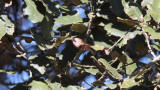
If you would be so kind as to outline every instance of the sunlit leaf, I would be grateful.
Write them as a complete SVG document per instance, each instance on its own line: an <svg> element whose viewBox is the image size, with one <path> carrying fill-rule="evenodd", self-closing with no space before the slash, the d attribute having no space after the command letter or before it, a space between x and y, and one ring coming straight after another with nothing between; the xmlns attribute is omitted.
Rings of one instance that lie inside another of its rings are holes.
<svg viewBox="0 0 160 90"><path fill-rule="evenodd" d="M38 57L38 55L33 55L32 57L32 55L27 59L30 60L34 59Z"/></svg>
<svg viewBox="0 0 160 90"><path fill-rule="evenodd" d="M52 14L54 16L59 16L60 14L59 9L58 11L58 7L56 7L57 5L54 1L50 0L42 0L42 2L46 8L46 10L47 12Z"/></svg>
<svg viewBox="0 0 160 90"><path fill-rule="evenodd" d="M45 67L44 66L40 66L37 64L30 64L30 66L35 67L33 68L37 70L42 74L46 73L45 72Z"/></svg>
<svg viewBox="0 0 160 90"><path fill-rule="evenodd" d="M122 2L124 9L125 13L133 20L143 21L143 16L140 6L138 6L138 4L133 3L135 4L132 3L131 5L128 1L127 3L126 0L122 0Z"/></svg>
<svg viewBox="0 0 160 90"><path fill-rule="evenodd" d="M83 3L84 3L88 4L89 2L89 0L81 0L82 2Z"/></svg>
<svg viewBox="0 0 160 90"><path fill-rule="evenodd" d="M122 24L123 25L119 24L118 26L118 23L115 23L113 26L113 23L109 23L111 24L107 24L105 27L105 29L109 35L110 33L111 35L120 37L124 36L122 40L118 45L120 46L118 47L123 47L121 46L126 45L128 40L133 39L136 35L140 35L143 33L140 31L136 30L132 32L130 32L126 33L128 32L124 30L129 30L129 27L128 29L124 27L127 27L125 26Z"/></svg>
<svg viewBox="0 0 160 90"><path fill-rule="evenodd" d="M99 72L99 70L98 69L90 68L86 68L85 71L92 74L93 75L97 75L95 74Z"/></svg>
<svg viewBox="0 0 160 90"><path fill-rule="evenodd" d="M72 24L80 22L82 22L82 18L78 15L77 14L72 16L67 15L69 16L64 16L56 18L55 20L55 24L59 24L64 25Z"/></svg>
<svg viewBox="0 0 160 90"><path fill-rule="evenodd" d="M23 10L24 14L23 12L24 17L26 14L30 20L34 23L41 22L44 16L37 10L37 7L35 3L31 0L24 0L26 4L26 6Z"/></svg>
<svg viewBox="0 0 160 90"><path fill-rule="evenodd" d="M34 80L28 85L32 87L31 88L30 90L50 90L50 87L46 84L41 81L36 81ZM57 87L57 89L58 89L58 88Z"/></svg>
<svg viewBox="0 0 160 90"><path fill-rule="evenodd" d="M94 41L95 45L91 47L96 50L102 50L105 48L110 48L112 46L104 42L98 41ZM98 49L96 49L96 48L97 48Z"/></svg>
<svg viewBox="0 0 160 90"><path fill-rule="evenodd" d="M56 87L56 90L62 90L63 87L62 87L60 83L55 82L53 83L47 82L50 88L51 89L55 89Z"/></svg>
<svg viewBox="0 0 160 90"><path fill-rule="evenodd" d="M137 78L139 78L141 75L141 77L147 72L150 70L151 70L151 68L147 68L144 70L139 71L141 72L137 72L139 73L134 76Z"/></svg>
<svg viewBox="0 0 160 90"><path fill-rule="evenodd" d="M153 3L152 2L152 0L151 0L150 4L151 3L153 4L147 6L148 7L147 14L151 15L155 21L158 21L156 22L160 23L160 16L159 18L160 14L159 11L160 13L160 6L159 8L160 2L160 0L153 0Z"/></svg>
<svg viewBox="0 0 160 90"><path fill-rule="evenodd" d="M13 34L15 30L14 28L15 28L13 23L9 20L7 15L1 15L1 16L5 23L5 25L7 28L7 34L9 35L13 35Z"/></svg>
<svg viewBox="0 0 160 90"><path fill-rule="evenodd" d="M117 86L117 84L114 84L110 83L112 84L104 84L111 89L115 89Z"/></svg>
<svg viewBox="0 0 160 90"><path fill-rule="evenodd" d="M128 31L123 31L127 29L125 27L124 24L122 28L122 24L120 27L119 24L114 24L115 27L113 27L113 23L110 23L108 24L104 27L108 34L109 34L120 37L124 35L126 35L124 34ZM118 26L115 26L116 25Z"/></svg>
<svg viewBox="0 0 160 90"><path fill-rule="evenodd" d="M98 51L99 50L103 50L104 48L104 46L101 46L96 44L92 46L92 44L90 47L95 50Z"/></svg>
<svg viewBox="0 0 160 90"><path fill-rule="evenodd" d="M154 47L155 49L160 51L160 43L158 42L157 42L152 45L153 49Z"/></svg>
<svg viewBox="0 0 160 90"><path fill-rule="evenodd" d="M152 4L153 2L153 0L142 0L141 5L144 7Z"/></svg>
<svg viewBox="0 0 160 90"><path fill-rule="evenodd" d="M71 29L75 31L75 32L82 33L86 31L87 27L82 23L75 23L77 24L73 24L71 27Z"/></svg>
<svg viewBox="0 0 160 90"><path fill-rule="evenodd" d="M127 59L127 64L130 64L125 67L126 71L126 74L130 75L137 67L136 63L133 63L132 59L126 54L125 55ZM131 63L132 63L132 64L131 65Z"/></svg>
<svg viewBox="0 0 160 90"><path fill-rule="evenodd" d="M148 26L144 26L142 27L144 31L145 31L149 34L151 39L160 39L160 32L155 32L157 31Z"/></svg>
<svg viewBox="0 0 160 90"><path fill-rule="evenodd" d="M61 89L66 90L80 90L81 89L80 86L72 85L66 86L68 87L64 87L59 83L55 82L53 83L47 82L51 90L55 90L53 89L59 90L63 90Z"/></svg>
<svg viewBox="0 0 160 90"><path fill-rule="evenodd" d="M120 86L120 88L128 88L134 86L138 84L139 83L135 82L134 78L129 79L131 78L126 78L126 80L125 78L123 82Z"/></svg>
<svg viewBox="0 0 160 90"><path fill-rule="evenodd" d="M6 34L7 28L5 25L5 24L0 18L0 28L1 26L0 31L0 41L2 37Z"/></svg>
<svg viewBox="0 0 160 90"><path fill-rule="evenodd" d="M12 74L16 73L16 71L12 71L2 70L0 68L0 73L5 73Z"/></svg>
<svg viewBox="0 0 160 90"><path fill-rule="evenodd" d="M78 86L71 85L67 87L64 87L64 90L80 90L81 88L82 87Z"/></svg>
<svg viewBox="0 0 160 90"><path fill-rule="evenodd" d="M113 74L113 78L114 77L117 79L122 79L122 77L115 68L114 68L104 59L100 58L99 60L106 68L107 69Z"/></svg>

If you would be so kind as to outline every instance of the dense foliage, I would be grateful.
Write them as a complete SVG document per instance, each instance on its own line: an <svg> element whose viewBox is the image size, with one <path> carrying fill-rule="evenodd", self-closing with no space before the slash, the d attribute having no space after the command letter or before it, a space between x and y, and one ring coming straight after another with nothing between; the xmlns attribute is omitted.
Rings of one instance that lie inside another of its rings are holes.
<svg viewBox="0 0 160 90"><path fill-rule="evenodd" d="M65 90L104 89L110 90L111 89L122 89L126 90L145 89L160 89L160 68L159 70L160 57L159 53L160 49L160 0L0 0L0 70L0 87L4 90L10 89L15 90Z"/></svg>

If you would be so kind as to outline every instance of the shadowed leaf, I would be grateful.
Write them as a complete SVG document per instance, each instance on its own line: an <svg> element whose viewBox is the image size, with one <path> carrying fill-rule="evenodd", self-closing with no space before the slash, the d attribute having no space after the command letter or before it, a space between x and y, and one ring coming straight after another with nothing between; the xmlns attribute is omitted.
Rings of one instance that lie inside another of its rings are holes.
<svg viewBox="0 0 160 90"><path fill-rule="evenodd" d="M142 27L144 31L145 31L149 34L151 39L160 39L160 32L155 32L157 31L148 26L144 26Z"/></svg>
<svg viewBox="0 0 160 90"><path fill-rule="evenodd" d="M118 73L116 69L111 66L105 59L100 58L98 61L100 61L106 68L107 69L113 74L113 78L114 77L117 79L122 79L122 76Z"/></svg>
<svg viewBox="0 0 160 90"><path fill-rule="evenodd" d="M87 27L82 23L76 23L78 24L73 24L71 27L71 29L75 31L75 32L82 33L86 31Z"/></svg>

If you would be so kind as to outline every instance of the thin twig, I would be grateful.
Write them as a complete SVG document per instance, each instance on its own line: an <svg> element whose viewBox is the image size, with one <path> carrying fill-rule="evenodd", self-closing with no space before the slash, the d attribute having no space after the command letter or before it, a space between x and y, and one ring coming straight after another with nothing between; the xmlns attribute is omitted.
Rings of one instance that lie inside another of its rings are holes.
<svg viewBox="0 0 160 90"><path fill-rule="evenodd" d="M85 68L96 68L96 66L84 65L77 64L73 64L74 67L78 67Z"/></svg>
<svg viewBox="0 0 160 90"><path fill-rule="evenodd" d="M90 3L91 10L92 14L91 18L89 22L88 28L84 39L84 43L87 43L87 40L89 36L91 33L91 29L93 25L93 21L95 17L94 7L93 2L93 0L91 0ZM73 62L74 62L79 59L80 55L83 53L85 46L86 45L82 45L82 46L75 57L74 56Z"/></svg>
<svg viewBox="0 0 160 90"><path fill-rule="evenodd" d="M101 81L104 77L105 78L107 71L106 69L101 76L97 81Z"/></svg>
<svg viewBox="0 0 160 90"><path fill-rule="evenodd" d="M121 38L117 40L119 41L116 41L114 45L113 45L108 49L107 49L110 53L114 47L126 36L128 32L135 28L137 26L135 26L131 28L122 36L121 37Z"/></svg>
<svg viewBox="0 0 160 90"><path fill-rule="evenodd" d="M87 82L87 81L83 80L85 83L92 87L94 86L90 84Z"/></svg>
<svg viewBox="0 0 160 90"><path fill-rule="evenodd" d="M146 39L147 45L149 49L149 52L153 55L154 59L156 56L152 49L149 41L150 41L149 37L146 32L142 29L143 31L143 33Z"/></svg>

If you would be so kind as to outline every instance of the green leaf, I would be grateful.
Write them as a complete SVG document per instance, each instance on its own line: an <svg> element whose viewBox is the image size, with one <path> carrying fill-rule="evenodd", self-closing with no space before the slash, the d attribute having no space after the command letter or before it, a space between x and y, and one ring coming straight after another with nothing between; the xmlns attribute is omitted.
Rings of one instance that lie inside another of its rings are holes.
<svg viewBox="0 0 160 90"><path fill-rule="evenodd" d="M114 68L104 59L101 58L97 60L100 61L106 68L107 69L113 74L113 78L114 77L117 79L122 79L122 77L115 68Z"/></svg>
<svg viewBox="0 0 160 90"><path fill-rule="evenodd" d="M99 50L103 50L104 48L104 46L100 46L96 44L94 46L90 46L91 48L97 51Z"/></svg>
<svg viewBox="0 0 160 90"><path fill-rule="evenodd" d="M92 85L97 86L105 86L104 82L99 80L98 80L92 83L94 84Z"/></svg>
<svg viewBox="0 0 160 90"><path fill-rule="evenodd" d="M139 27L139 23L135 21L128 19L123 19L119 17L117 17L117 21L120 22L121 22L128 25L129 26L133 26L138 25Z"/></svg>
<svg viewBox="0 0 160 90"><path fill-rule="evenodd" d="M125 78L123 82L120 86L120 88L129 88L138 84L139 83L135 82L134 78L129 79L131 78L126 78L126 80Z"/></svg>
<svg viewBox="0 0 160 90"><path fill-rule="evenodd" d="M36 81L34 80L28 85L32 87L31 88L30 90L50 90L50 87L47 87L49 86L41 81Z"/></svg>
<svg viewBox="0 0 160 90"><path fill-rule="evenodd" d="M1 39L4 35L5 35L7 31L7 27L5 25L4 20L3 22L0 18L0 41Z"/></svg>
<svg viewBox="0 0 160 90"><path fill-rule="evenodd" d="M86 31L87 27L82 23L75 23L77 24L73 24L71 27L71 29L75 31L76 32L80 33L84 33Z"/></svg>
<svg viewBox="0 0 160 90"><path fill-rule="evenodd" d="M160 51L160 43L158 42L155 43L151 46L155 49Z"/></svg>
<svg viewBox="0 0 160 90"><path fill-rule="evenodd" d="M84 3L88 4L89 2L89 0L81 0L82 2L83 3Z"/></svg>
<svg viewBox="0 0 160 90"><path fill-rule="evenodd" d="M112 84L104 84L111 89L115 89L117 86L117 84L114 84L110 83Z"/></svg>
<svg viewBox="0 0 160 90"><path fill-rule="evenodd" d="M54 47L57 47L67 40L70 36L71 38L71 33L68 33L64 36L59 37L54 41L56 42L51 45L46 45L47 48L50 49Z"/></svg>
<svg viewBox="0 0 160 90"><path fill-rule="evenodd" d="M46 14L44 18L43 17L42 26L42 33L43 37L45 40L49 40L53 39L53 33L52 29L54 24L53 21L51 14L47 13Z"/></svg>
<svg viewBox="0 0 160 90"><path fill-rule="evenodd" d="M125 45L126 45L128 40L133 39L136 35L140 35L143 33L140 31L136 30L132 32L128 32L127 34L127 31L124 31L128 29L129 31L129 28L126 28L126 26L120 23L111 23L109 24L108 24L104 27L108 34L110 34L114 36L123 37L121 36L125 35L122 40L118 45L120 48Z"/></svg>
<svg viewBox="0 0 160 90"><path fill-rule="evenodd" d="M138 4L126 2L126 0L122 0L122 5L124 6L124 10L127 15L133 20L143 21L143 14L142 14L140 6L138 6Z"/></svg>
<svg viewBox="0 0 160 90"><path fill-rule="evenodd" d="M56 47L60 45L62 43L68 38L71 37L71 33L67 33L65 37L61 36L63 37L59 37L56 39L54 47Z"/></svg>
<svg viewBox="0 0 160 90"><path fill-rule="evenodd" d="M58 90L62 90L63 87L62 87L60 83L55 82L53 83L47 82L47 83L51 90L55 90L54 89Z"/></svg>
<svg viewBox="0 0 160 90"><path fill-rule="evenodd" d="M152 4L153 2L153 0L142 0L141 5L144 7Z"/></svg>
<svg viewBox="0 0 160 90"><path fill-rule="evenodd" d="M151 15L156 22L160 23L160 16L159 18L160 14L159 11L160 13L160 6L159 8L160 2L160 0L153 0L153 3L152 4L147 6L148 7L147 14Z"/></svg>
<svg viewBox="0 0 160 90"><path fill-rule="evenodd" d="M137 67L136 63L134 63L133 62L131 58L126 54L123 54L126 56L127 60L127 64L128 64L130 65L128 65L125 67L126 71L126 74L130 75ZM131 63L132 63L134 64L130 64Z"/></svg>
<svg viewBox="0 0 160 90"><path fill-rule="evenodd" d="M13 35L14 31L15 31L14 26L14 24L9 20L7 15L1 15L1 16L5 23L5 25L7 28L7 34L9 35Z"/></svg>
<svg viewBox="0 0 160 90"><path fill-rule="evenodd" d="M79 86L69 85L68 87L64 87L64 90L81 90L81 87Z"/></svg>
<svg viewBox="0 0 160 90"><path fill-rule="evenodd" d="M46 8L46 10L48 13L52 13L53 16L59 16L60 14L59 9L58 11L58 7L56 7L57 5L54 1L50 0L42 0L42 2Z"/></svg>
<svg viewBox="0 0 160 90"><path fill-rule="evenodd" d="M24 0L26 4L26 6L23 10L24 14L23 12L23 15L27 15L32 22L34 23L41 22L44 16L37 10L37 7L35 3L31 0Z"/></svg>
<svg viewBox="0 0 160 90"><path fill-rule="evenodd" d="M86 69L88 68L85 68L85 71L92 74L92 75L96 75L99 71L98 69L90 68Z"/></svg>
<svg viewBox="0 0 160 90"><path fill-rule="evenodd" d="M32 60L38 57L38 55L32 55L34 56L31 55L28 59L28 60Z"/></svg>
<svg viewBox="0 0 160 90"><path fill-rule="evenodd" d="M95 45L96 46L100 46L98 48L102 49L102 45L104 48L110 48L112 46L104 42L98 41L94 41Z"/></svg>
<svg viewBox="0 0 160 90"><path fill-rule="evenodd" d="M82 22L82 18L77 14L76 15L70 16L71 15L59 17L55 19L55 24L59 24L64 25L72 24L80 22Z"/></svg>
<svg viewBox="0 0 160 90"><path fill-rule="evenodd" d="M2 70L0 68L0 73L2 73L13 74L17 72L15 71Z"/></svg>
<svg viewBox="0 0 160 90"><path fill-rule="evenodd" d="M60 83L56 82L53 83L47 82L48 86L49 84L50 90L56 90L54 89L59 90L81 90L81 87L79 86L74 85L70 85L66 87L63 87Z"/></svg>
<svg viewBox="0 0 160 90"><path fill-rule="evenodd" d="M117 84L111 84L113 83L108 84L104 84L104 82L98 80L92 84L95 86L106 86L110 89L115 89L117 86Z"/></svg>
<svg viewBox="0 0 160 90"><path fill-rule="evenodd" d="M111 35L120 37L124 35L127 31L123 31L127 29L128 28L124 28L126 27L123 25L124 24L118 23L113 24L115 23L110 23L108 24L104 27L108 34L112 34ZM119 25L120 25L120 26L119 27Z"/></svg>
<svg viewBox="0 0 160 90"><path fill-rule="evenodd" d="M30 64L30 66L34 67L34 69L38 70L40 73L41 74L43 75L45 72L45 67L44 66L40 66L37 64Z"/></svg>
<svg viewBox="0 0 160 90"><path fill-rule="evenodd" d="M160 32L157 31L156 33L156 30L155 30L148 26L144 26L142 27L144 31L148 32L149 36L150 34L150 39L160 39Z"/></svg>

